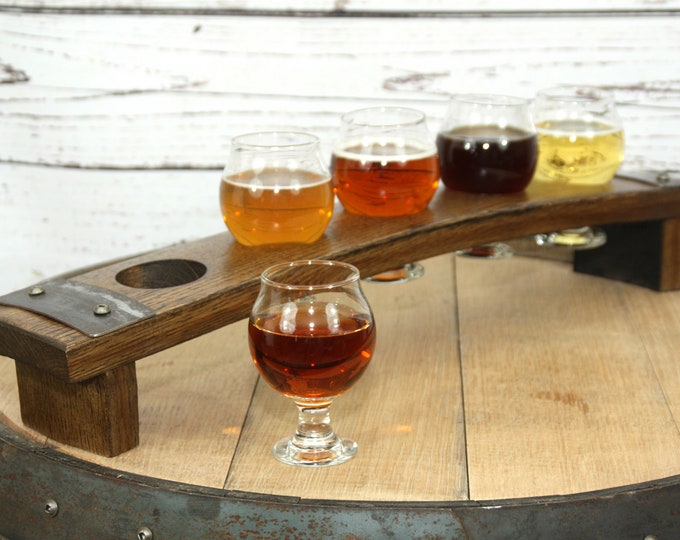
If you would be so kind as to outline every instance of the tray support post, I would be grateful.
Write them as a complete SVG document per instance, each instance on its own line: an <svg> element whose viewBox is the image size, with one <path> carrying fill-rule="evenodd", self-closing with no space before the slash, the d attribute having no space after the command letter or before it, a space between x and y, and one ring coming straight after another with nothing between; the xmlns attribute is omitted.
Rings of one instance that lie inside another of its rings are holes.
<svg viewBox="0 0 680 540"><path fill-rule="evenodd" d="M574 261L574 271L636 284L658 291L668 291L680 289L680 218L670 218L665 220L615 224L602 227L607 234L607 243L600 248L575 252Z"/></svg>
<svg viewBox="0 0 680 540"><path fill-rule="evenodd" d="M58 378L43 370L23 362L15 360L22 420L24 424L54 440L109 457L121 454L139 444L139 423L137 386L135 362L115 368L82 382L68 382Z"/></svg>

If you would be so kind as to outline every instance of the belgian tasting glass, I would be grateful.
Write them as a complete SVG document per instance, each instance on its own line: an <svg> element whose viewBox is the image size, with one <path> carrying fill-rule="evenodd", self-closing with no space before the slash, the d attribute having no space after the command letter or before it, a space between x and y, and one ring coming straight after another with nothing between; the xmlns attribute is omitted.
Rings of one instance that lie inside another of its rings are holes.
<svg viewBox="0 0 680 540"><path fill-rule="evenodd" d="M521 192L532 181L537 159L537 138L531 115L529 100L510 96L482 94L454 95L450 101L442 127L437 137L437 145L443 183L449 189L473 193L498 194ZM512 255L512 249L503 243L493 243L466 250L463 254L488 258L499 258Z"/></svg>
<svg viewBox="0 0 680 540"><path fill-rule="evenodd" d="M580 186L598 189L609 185L623 160L624 152L624 139L623 128L612 97L609 93L592 87L574 86L561 86L539 92L534 103L534 114L538 136L539 152L535 181L550 183L557 186ZM582 227L537 235L536 240L539 245L564 246L580 249L590 249L601 246L606 240L606 234L598 228Z"/></svg>
<svg viewBox="0 0 680 540"><path fill-rule="evenodd" d="M244 134L233 138L228 162L224 170L220 187L220 203L224 222L237 241L246 246L285 243L312 243L322 236L332 216L334 204L334 196L330 173L321 154L319 140L316 136L307 133L283 131L273 131Z"/></svg>
<svg viewBox="0 0 680 540"><path fill-rule="evenodd" d="M276 443L272 451L277 459L288 464L317 467L339 464L356 455L357 446L354 441L338 437L330 424L329 407L334 399L347 391L361 376L370 362L375 347L376 335L373 315L361 288L359 271L353 266L342 262L321 260L303 260L271 266L262 273L260 292L251 312L248 328L250 349L253 360L262 377L278 392L292 399L298 407L298 425L295 434Z"/></svg>
<svg viewBox="0 0 680 540"><path fill-rule="evenodd" d="M369 216L388 217L414 214L425 210L437 190L439 179L439 163L435 144L427 127L425 114L418 110L401 107L372 107L348 112L342 116L340 135L334 148L331 163L334 188L341 203L348 212ZM389 282L407 281L422 276L423 268L417 263L412 263L368 279L376 281Z"/></svg>

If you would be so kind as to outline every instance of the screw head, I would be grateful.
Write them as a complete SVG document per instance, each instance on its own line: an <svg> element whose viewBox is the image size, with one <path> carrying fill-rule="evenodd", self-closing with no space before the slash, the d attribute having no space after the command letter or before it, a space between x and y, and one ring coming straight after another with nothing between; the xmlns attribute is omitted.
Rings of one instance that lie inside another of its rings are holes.
<svg viewBox="0 0 680 540"><path fill-rule="evenodd" d="M153 538L153 532L147 527L141 527L137 532L137 536L139 540L152 540Z"/></svg>
<svg viewBox="0 0 680 540"><path fill-rule="evenodd" d="M51 517L55 517L58 513L59 509L58 504L54 499L49 499L45 502L44 506L44 510L47 515Z"/></svg>
<svg viewBox="0 0 680 540"><path fill-rule="evenodd" d="M111 310L110 306L106 305L108 304L98 304L94 309L94 314L97 316L104 316L110 314Z"/></svg>
<svg viewBox="0 0 680 540"><path fill-rule="evenodd" d="M32 297L43 295L45 292L44 288L41 286L32 286L28 291L28 295Z"/></svg>

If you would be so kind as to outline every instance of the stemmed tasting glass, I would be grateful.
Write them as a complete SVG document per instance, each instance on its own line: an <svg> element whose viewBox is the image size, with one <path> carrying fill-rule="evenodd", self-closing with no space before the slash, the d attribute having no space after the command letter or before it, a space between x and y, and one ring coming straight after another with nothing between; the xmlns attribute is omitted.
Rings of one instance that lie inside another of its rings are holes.
<svg viewBox="0 0 680 540"><path fill-rule="evenodd" d="M596 190L606 188L614 177L624 158L624 132L613 98L608 92L593 87L577 86L560 86L539 92L534 103L534 114L538 136L539 156L535 177L535 182L546 182L558 186L574 186L589 187ZM603 230L586 226L537 235L536 242L540 245L571 247L575 249L590 249L601 246L607 239Z"/></svg>
<svg viewBox="0 0 680 540"><path fill-rule="evenodd" d="M452 95L442 127L437 137L437 145L441 169L441 178L447 188L472 193L503 194L523 191L532 179L537 160L537 138L531 115L529 100L517 97L486 94ZM493 243L458 252L467 255L488 258L501 258L510 256L514 253L508 245L501 243Z"/></svg>
<svg viewBox="0 0 680 540"><path fill-rule="evenodd" d="M246 133L233 138L228 162L224 169L220 187L220 203L224 222L237 241L246 246L283 243L312 243L322 236L332 216L334 204L334 196L330 173L321 152L319 139L312 134L286 131Z"/></svg>
<svg viewBox="0 0 680 540"><path fill-rule="evenodd" d="M333 150L331 165L334 187L339 200L348 212L375 217L390 217L414 214L425 210L437 190L439 179L439 166L436 147L427 126L425 114L415 108L391 107L371 107L349 112L342 116L340 134ZM423 267L417 263L410 263L403 267L370 277L371 281L392 282L408 281L423 275Z"/></svg>
<svg viewBox="0 0 680 540"><path fill-rule="evenodd" d="M330 424L329 407L334 399L347 391L363 374L373 355L376 339L374 318L360 285L360 273L354 266L342 262L321 260L302 260L272 266L262 273L260 292L251 312L248 328L250 349L253 360L261 375L275 390L292 399L298 407L298 425L295 434L276 443L272 451L277 459L288 464L319 467L340 464L356 455L357 446L354 441L338 437Z"/></svg>

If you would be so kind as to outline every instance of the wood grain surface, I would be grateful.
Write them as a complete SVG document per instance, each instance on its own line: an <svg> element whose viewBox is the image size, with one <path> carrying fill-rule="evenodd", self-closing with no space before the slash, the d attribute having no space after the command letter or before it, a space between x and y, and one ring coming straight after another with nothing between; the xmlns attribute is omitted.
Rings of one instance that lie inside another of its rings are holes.
<svg viewBox="0 0 680 540"><path fill-rule="evenodd" d="M217 201L218 184L232 136L248 131L295 128L317 133L328 157L344 111L376 104L405 105L425 111L431 132L438 131L449 94L464 92L504 93L530 97L544 87L571 82L598 86L614 92L626 133L625 170L680 170L680 1L594 0L548 5L537 0L452 2L440 0L382 2L378 0L246 0L239 2L176 0L24 0L0 3L0 294L82 267L225 233ZM333 406L337 428L360 441L360 455L343 469L306 474L280 466L268 456L269 446L294 426L294 408L260 382L249 361L242 320L137 362L141 446L112 459L59 445L25 427L20 419L14 362L0 358L0 408L2 420L48 445L110 467L197 485L340 499L457 500L569 493L661 478L680 472L679 300L677 292L662 293L573 273L565 263L519 259L492 263L442 257L426 261L426 278L395 287L365 285L382 325L378 355L361 383ZM39 361L66 375L68 369L36 349ZM76 363L72 368L87 376L91 367ZM367 269L381 267L379 258L368 260Z"/></svg>
<svg viewBox="0 0 680 540"><path fill-rule="evenodd" d="M358 384L331 406L337 432L357 439L360 451L355 459L338 467L312 471L281 465L270 454L273 443L293 430L296 419L295 407L259 379L249 357L244 320L138 362L140 400L141 446L112 459L98 456L34 435L39 441L102 466L196 485L307 498L404 501L435 500L482 500L576 493L660 479L680 473L680 390L676 351L680 341L680 292L658 293L639 287L574 273L565 263L516 257L505 261L478 261L447 255L425 261L426 274L422 279L402 285L363 284L379 326L378 346L373 362ZM0 363L0 401L5 421L23 433L32 434L20 421L12 362L4 357Z"/></svg>

